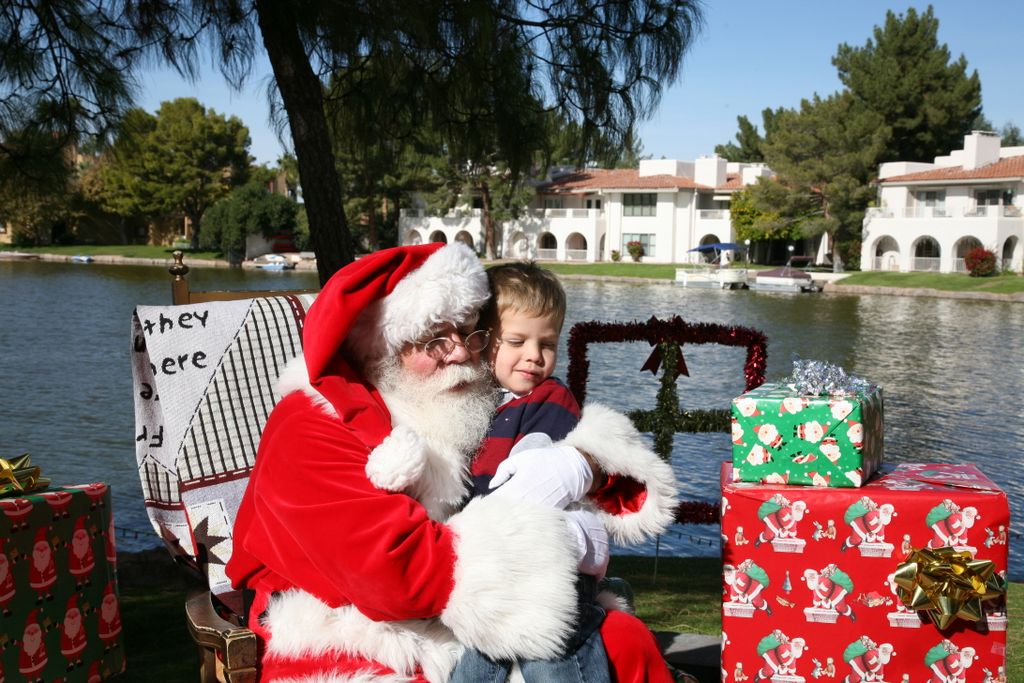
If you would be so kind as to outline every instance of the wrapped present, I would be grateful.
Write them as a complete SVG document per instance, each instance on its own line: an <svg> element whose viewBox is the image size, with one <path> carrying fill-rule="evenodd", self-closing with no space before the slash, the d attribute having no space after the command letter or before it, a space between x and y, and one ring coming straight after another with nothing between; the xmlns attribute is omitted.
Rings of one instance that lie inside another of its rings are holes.
<svg viewBox="0 0 1024 683"><path fill-rule="evenodd" d="M0 497L0 680L31 680L92 681L106 679L124 670L125 663L116 578L116 556L110 490L106 484L98 483L22 493Z"/></svg>
<svg viewBox="0 0 1024 683"><path fill-rule="evenodd" d="M722 470L723 607L722 612L724 681L753 680L798 683L820 679L846 681L922 681L944 683L995 680L1005 665L1006 630L1005 583L1008 556L1009 510L1006 494L972 465L906 464L886 468L860 489L834 489L734 482L729 463Z"/></svg>
<svg viewBox="0 0 1024 683"><path fill-rule="evenodd" d="M878 468L883 458L883 405L881 389L856 378L851 378L834 366L810 361L798 366L791 381L764 384L734 399L732 405L733 481L806 485L828 487L861 487ZM838 381L830 373L841 373Z"/></svg>

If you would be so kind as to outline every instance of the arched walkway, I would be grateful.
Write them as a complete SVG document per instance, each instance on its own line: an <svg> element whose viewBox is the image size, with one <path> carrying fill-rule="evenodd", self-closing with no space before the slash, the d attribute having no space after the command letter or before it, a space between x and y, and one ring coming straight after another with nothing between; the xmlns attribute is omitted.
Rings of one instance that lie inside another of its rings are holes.
<svg viewBox="0 0 1024 683"><path fill-rule="evenodd" d="M941 249L938 241L930 236L921 236L914 244L912 248L914 253L914 257L911 270L915 271L925 271L940 272Z"/></svg>
<svg viewBox="0 0 1024 683"><path fill-rule="evenodd" d="M458 242L465 244L472 249L474 249L474 241L472 237L469 232L463 230L457 233L454 239Z"/></svg>
<svg viewBox="0 0 1024 683"><path fill-rule="evenodd" d="M444 232L440 230L437 230L430 234L430 243L439 242L447 245L448 239Z"/></svg>
<svg viewBox="0 0 1024 683"><path fill-rule="evenodd" d="M1000 265L1002 270L1007 271L1017 270L1016 264L1014 263L1020 240L1015 236L1011 236L1004 241L1001 257L1002 261Z"/></svg>
<svg viewBox="0 0 1024 683"><path fill-rule="evenodd" d="M529 256L529 243L527 237L520 231L516 231L511 237L509 241L509 256L514 259L519 260L528 260Z"/></svg>
<svg viewBox="0 0 1024 683"><path fill-rule="evenodd" d="M538 243L537 256L538 260L555 260L557 257L557 252L558 244L557 239L551 232L544 232L539 236Z"/></svg>
<svg viewBox="0 0 1024 683"><path fill-rule="evenodd" d="M569 235L566 240L566 260L571 261L586 261L587 257L587 240L582 234L574 232Z"/></svg>
<svg viewBox="0 0 1024 683"><path fill-rule="evenodd" d="M967 268L965 264L964 257L972 250L983 246L980 240L972 236L966 236L959 239L954 246L954 272L963 273L967 272Z"/></svg>
<svg viewBox="0 0 1024 683"><path fill-rule="evenodd" d="M874 254L874 262L872 265L873 270L883 270L890 271L899 270L900 266L899 260L900 256L900 251L898 243L893 237L887 235L880 238L876 243Z"/></svg>
<svg viewBox="0 0 1024 683"><path fill-rule="evenodd" d="M403 245L412 246L422 244L422 236L418 230L412 229L407 231L403 240Z"/></svg>

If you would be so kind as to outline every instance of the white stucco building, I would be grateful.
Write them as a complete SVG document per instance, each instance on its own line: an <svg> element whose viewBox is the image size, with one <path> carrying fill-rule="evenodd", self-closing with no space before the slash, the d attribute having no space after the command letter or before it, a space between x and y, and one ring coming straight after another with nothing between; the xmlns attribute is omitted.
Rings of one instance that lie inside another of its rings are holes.
<svg viewBox="0 0 1024 683"><path fill-rule="evenodd" d="M619 251L625 261L630 259L625 244L634 240L644 244L644 263L679 263L697 261L700 257L687 251L702 244L734 241L729 209L731 194L771 172L764 164L739 164L712 155L692 162L672 160L641 160L638 169L587 169L553 173L550 180L537 186L535 199L525 217L500 225L498 253L505 258L592 262L610 260L612 250ZM429 216L422 210L403 211L400 223L402 244L460 240L482 251L483 237L480 210L467 207L445 216Z"/></svg>
<svg viewBox="0 0 1024 683"><path fill-rule="evenodd" d="M997 133L973 132L965 137L964 148L935 159L934 163L894 162L881 165L879 171L879 206L868 210L863 223L861 262L862 270L966 272L963 256L975 247L982 246L994 252L1002 268L1021 272L1024 251L1024 147L1002 147Z"/></svg>

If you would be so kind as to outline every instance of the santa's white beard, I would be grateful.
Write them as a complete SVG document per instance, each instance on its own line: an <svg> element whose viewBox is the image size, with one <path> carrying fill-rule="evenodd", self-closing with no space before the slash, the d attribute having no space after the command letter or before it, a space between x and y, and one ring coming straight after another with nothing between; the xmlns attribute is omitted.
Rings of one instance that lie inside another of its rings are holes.
<svg viewBox="0 0 1024 683"><path fill-rule="evenodd" d="M423 474L406 492L427 507L433 519L444 519L453 512L468 492L469 464L489 428L497 403L498 393L487 370L481 365L453 365L444 367L426 378L408 372L397 358L383 360L377 365L375 383L391 414L393 424L407 426L427 444L426 463Z"/></svg>

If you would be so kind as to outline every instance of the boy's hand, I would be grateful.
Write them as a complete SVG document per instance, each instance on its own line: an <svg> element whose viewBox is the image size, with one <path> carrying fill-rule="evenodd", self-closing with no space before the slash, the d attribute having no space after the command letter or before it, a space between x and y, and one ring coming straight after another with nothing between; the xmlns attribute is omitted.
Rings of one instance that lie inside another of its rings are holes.
<svg viewBox="0 0 1024 683"><path fill-rule="evenodd" d="M490 484L493 494L524 500L561 509L573 502L581 500L591 488L594 476L591 466L580 452L570 446L553 446L526 450L511 455L498 466Z"/></svg>

